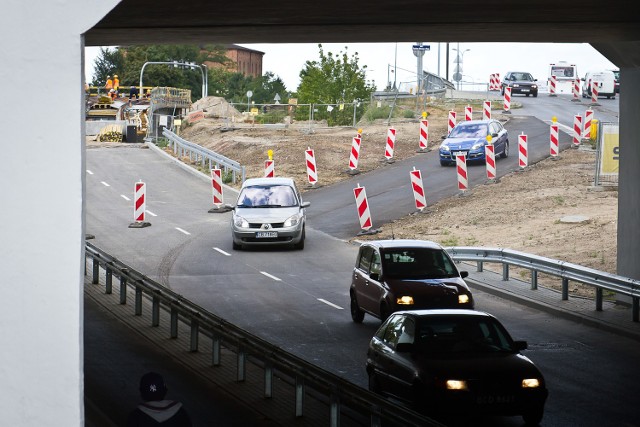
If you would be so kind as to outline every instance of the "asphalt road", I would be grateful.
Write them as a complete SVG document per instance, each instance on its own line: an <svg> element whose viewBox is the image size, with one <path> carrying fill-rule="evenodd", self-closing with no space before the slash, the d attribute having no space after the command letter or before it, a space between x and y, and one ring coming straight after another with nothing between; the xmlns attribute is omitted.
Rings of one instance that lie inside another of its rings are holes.
<svg viewBox="0 0 640 427"><path fill-rule="evenodd" d="M229 233L230 213L209 214L211 195L208 180L198 178L150 149L87 149L87 232L96 236L96 245L209 310L324 368L365 387L364 359L367 344L380 322L368 316L363 324L357 325L351 321L348 309L348 286L357 247L340 240L353 236L359 231L352 190L356 182L367 187L374 224L396 218L414 210L407 171L415 166L423 170L428 201L433 202L457 192L454 168L440 167L434 152L388 166L370 174L355 177L341 184L312 191L305 198L313 203L308 210L307 243L304 250L272 249L232 251ZM637 405L640 346L637 342L553 316L474 290L477 308L492 313L502 320L515 338L528 340L530 348L525 354L538 364L546 377L550 390L543 426L636 426L640 421ZM529 134L530 163L548 154L548 125L537 119L514 114L507 125L513 145L519 132ZM139 178L147 183L147 214L152 227L133 229L128 227L133 217L131 196L134 184ZM479 421L478 425L522 425L520 418L499 418ZM499 175L518 166L514 154L497 162ZM484 167L470 167L470 181L473 185L484 182ZM523 100L523 111L538 102L540 98ZM567 108L558 99L558 112ZM570 138L564 134L562 144L569 144Z"/></svg>

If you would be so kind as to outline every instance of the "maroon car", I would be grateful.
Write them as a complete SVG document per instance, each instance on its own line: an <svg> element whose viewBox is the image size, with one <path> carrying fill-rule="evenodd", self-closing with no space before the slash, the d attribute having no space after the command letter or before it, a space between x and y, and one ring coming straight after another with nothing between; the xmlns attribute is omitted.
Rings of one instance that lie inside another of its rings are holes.
<svg viewBox="0 0 640 427"><path fill-rule="evenodd" d="M469 276L467 271L459 272L451 258L443 247L431 241L401 239L397 240L379 240L366 242L361 245L353 272L350 290L350 308L353 321L359 323L363 321L365 312L384 321L391 313L401 310L433 309L440 308L457 308L474 309L473 297L463 278Z"/></svg>

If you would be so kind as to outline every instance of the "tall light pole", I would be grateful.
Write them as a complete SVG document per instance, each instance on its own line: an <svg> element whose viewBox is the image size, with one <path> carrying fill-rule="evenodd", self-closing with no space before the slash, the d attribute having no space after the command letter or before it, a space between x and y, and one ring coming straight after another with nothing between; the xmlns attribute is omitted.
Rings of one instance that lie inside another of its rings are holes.
<svg viewBox="0 0 640 427"><path fill-rule="evenodd" d="M460 90L460 82L462 79L463 64L464 54L471 49L466 49L461 52L459 48L459 42L456 48L451 49L456 51L457 55L455 60L456 66L454 70L453 79L455 81L458 83L458 90Z"/></svg>

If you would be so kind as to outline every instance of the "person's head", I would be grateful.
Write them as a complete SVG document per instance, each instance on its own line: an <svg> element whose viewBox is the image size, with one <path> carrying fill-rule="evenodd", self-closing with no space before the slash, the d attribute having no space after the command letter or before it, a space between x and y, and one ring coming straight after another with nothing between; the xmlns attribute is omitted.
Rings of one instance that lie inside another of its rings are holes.
<svg viewBox="0 0 640 427"><path fill-rule="evenodd" d="M162 376L160 374L153 372L148 372L141 377L139 389L141 396L144 401L158 401L163 400L167 392L167 387Z"/></svg>
<svg viewBox="0 0 640 427"><path fill-rule="evenodd" d="M106 78L109 79L110 79L110 76L108 74Z"/></svg>
<svg viewBox="0 0 640 427"><path fill-rule="evenodd" d="M116 75L114 75L114 78L118 78L118 76Z"/></svg>

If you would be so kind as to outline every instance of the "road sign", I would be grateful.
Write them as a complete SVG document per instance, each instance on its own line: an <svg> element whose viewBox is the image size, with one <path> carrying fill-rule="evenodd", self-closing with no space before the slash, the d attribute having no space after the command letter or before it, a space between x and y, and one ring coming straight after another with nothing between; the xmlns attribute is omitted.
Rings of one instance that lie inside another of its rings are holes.
<svg viewBox="0 0 640 427"><path fill-rule="evenodd" d="M453 80L457 82L462 80L462 74L460 73L454 73L453 76Z"/></svg>
<svg viewBox="0 0 640 427"><path fill-rule="evenodd" d="M430 45L414 45L411 47L415 50L430 51Z"/></svg>

